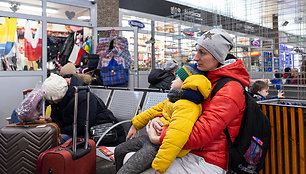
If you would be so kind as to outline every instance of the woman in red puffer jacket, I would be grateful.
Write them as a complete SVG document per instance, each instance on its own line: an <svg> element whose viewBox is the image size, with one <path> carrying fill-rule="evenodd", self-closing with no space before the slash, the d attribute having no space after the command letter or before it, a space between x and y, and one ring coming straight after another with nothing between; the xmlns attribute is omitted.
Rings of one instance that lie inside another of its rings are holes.
<svg viewBox="0 0 306 174"><path fill-rule="evenodd" d="M166 173L203 173L207 174L214 173L223 173L227 170L228 162L228 145L223 130L227 127L233 142L238 134L245 106L245 98L243 93L243 89L239 83L235 81L231 81L218 91L211 101L209 96L206 101L203 102L203 113L195 124L191 133L188 141L185 145L184 149L193 149L190 153L184 157L180 158L176 158ZM224 77L230 77L238 80L245 86L249 86L249 75L245 68L243 68L243 61L234 59L225 60L228 53L232 46L232 39L223 29L212 29L202 35L197 42L197 53L194 59L197 63L197 69L204 71L208 71L208 78L211 82L213 84L212 89L213 90L215 82ZM153 143L159 143L164 138L157 136L154 130L160 131L162 125L156 117L147 127L147 132L150 138ZM155 173L152 170L145 173ZM159 171L155 171L156 174L160 173Z"/></svg>

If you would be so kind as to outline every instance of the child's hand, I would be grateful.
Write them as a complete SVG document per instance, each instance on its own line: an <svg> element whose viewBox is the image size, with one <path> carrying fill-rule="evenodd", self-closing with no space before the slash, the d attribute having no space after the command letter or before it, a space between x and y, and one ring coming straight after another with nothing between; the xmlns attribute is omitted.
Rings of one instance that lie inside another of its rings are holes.
<svg viewBox="0 0 306 174"><path fill-rule="evenodd" d="M282 90L278 90L278 98L286 98L282 95L284 95L284 92Z"/></svg>
<svg viewBox="0 0 306 174"><path fill-rule="evenodd" d="M131 138L135 138L136 136L137 131L134 125L132 125L131 128L130 128L128 133L126 137L126 140L129 140Z"/></svg>

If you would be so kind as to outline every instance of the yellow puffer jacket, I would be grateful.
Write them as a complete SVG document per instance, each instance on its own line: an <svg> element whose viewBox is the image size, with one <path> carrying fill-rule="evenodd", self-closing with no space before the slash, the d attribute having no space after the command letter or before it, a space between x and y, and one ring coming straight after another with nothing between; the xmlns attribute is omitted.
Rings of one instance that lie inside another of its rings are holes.
<svg viewBox="0 0 306 174"><path fill-rule="evenodd" d="M167 100L163 101L147 110L135 116L132 120L132 122L136 129L139 130L146 126L149 121L159 114L162 114L161 120L165 126L168 126L173 112L173 107L174 103L171 103L168 98Z"/></svg>
<svg viewBox="0 0 306 174"><path fill-rule="evenodd" d="M192 130L194 124L198 118L202 113L202 104L196 104L188 100L182 99L174 103L173 108L174 111L171 118L170 123L165 136L157 154L152 164L152 166L154 169L163 173L169 168L173 161L178 155L183 153L182 149L187 141ZM185 80L183 84L182 89L189 89L193 90L198 91L203 95L205 100L209 96L211 89L211 84L209 80L205 76L201 75L192 75Z"/></svg>

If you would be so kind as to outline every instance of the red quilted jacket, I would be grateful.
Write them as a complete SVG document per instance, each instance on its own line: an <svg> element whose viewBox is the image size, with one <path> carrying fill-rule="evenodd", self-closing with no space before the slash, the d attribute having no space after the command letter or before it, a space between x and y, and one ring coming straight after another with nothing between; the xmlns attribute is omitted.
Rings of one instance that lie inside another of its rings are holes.
<svg viewBox="0 0 306 174"><path fill-rule="evenodd" d="M218 91L210 102L210 95L207 100L203 102L203 113L195 124L191 133L188 141L185 145L184 149L192 149L191 153L193 153L204 158L206 162L216 165L226 170L228 165L228 147L225 134L222 131L227 127L233 142L239 131L245 105L245 100L242 87L238 82L230 81L223 88ZM249 74L243 67L243 63L240 59L235 62L215 70L208 73L208 79L213 83L223 77L231 77L237 79L245 86L249 86Z"/></svg>

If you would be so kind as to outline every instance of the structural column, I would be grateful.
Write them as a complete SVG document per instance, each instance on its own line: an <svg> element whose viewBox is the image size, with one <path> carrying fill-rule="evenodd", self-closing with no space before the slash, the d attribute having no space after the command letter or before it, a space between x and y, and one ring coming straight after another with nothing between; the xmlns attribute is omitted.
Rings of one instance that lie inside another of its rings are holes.
<svg viewBox="0 0 306 174"><path fill-rule="evenodd" d="M118 27L119 25L119 0L96 0L97 4L97 27ZM100 34L99 32L100 37L106 36L104 35L108 33L105 33L101 32Z"/></svg>
<svg viewBox="0 0 306 174"><path fill-rule="evenodd" d="M274 57L279 57L279 36L278 21L278 16L277 14L273 14L272 19L273 17L273 32L274 48Z"/></svg>

